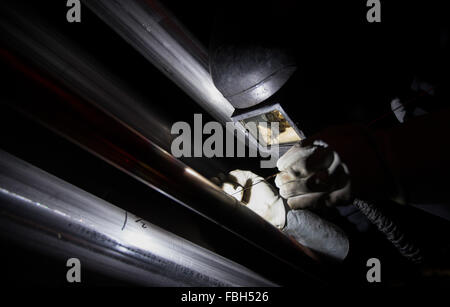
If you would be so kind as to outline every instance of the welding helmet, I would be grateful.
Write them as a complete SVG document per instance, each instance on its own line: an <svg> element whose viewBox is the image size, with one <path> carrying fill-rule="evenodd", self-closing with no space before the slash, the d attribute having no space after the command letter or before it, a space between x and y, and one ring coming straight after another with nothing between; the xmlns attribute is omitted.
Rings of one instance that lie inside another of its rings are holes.
<svg viewBox="0 0 450 307"><path fill-rule="evenodd" d="M210 71L214 84L229 102L237 109L242 109L254 106L266 100L279 90L289 79L297 69L294 53L287 43L293 40L290 36L291 24L291 18L283 18L284 10L280 10L280 7L265 1L246 1L235 6L229 5L222 10L216 20L210 46ZM286 21L280 24L280 20Z"/></svg>

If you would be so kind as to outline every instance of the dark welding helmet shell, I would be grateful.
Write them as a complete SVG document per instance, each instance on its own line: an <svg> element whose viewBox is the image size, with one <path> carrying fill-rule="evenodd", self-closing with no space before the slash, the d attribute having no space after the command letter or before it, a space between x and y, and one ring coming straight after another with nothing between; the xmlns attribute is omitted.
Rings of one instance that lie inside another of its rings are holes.
<svg viewBox="0 0 450 307"><path fill-rule="evenodd" d="M273 20L290 20L281 16L285 12L275 7L262 6L259 1L256 5L250 5L244 8L242 4L231 8L239 7L239 11L233 10L225 10L218 16L211 40L209 58L210 71L214 84L227 100L236 108L240 109L252 107L266 100L281 88L296 70L296 61L288 44L293 38L288 30L293 27L287 23L273 22Z"/></svg>
<svg viewBox="0 0 450 307"><path fill-rule="evenodd" d="M251 107L266 100L281 88L295 71L296 69L295 61L287 55L285 51L281 49L267 48L260 46L248 46L224 46L211 54L211 62L210 69L214 84L224 96L234 107L239 109Z"/></svg>

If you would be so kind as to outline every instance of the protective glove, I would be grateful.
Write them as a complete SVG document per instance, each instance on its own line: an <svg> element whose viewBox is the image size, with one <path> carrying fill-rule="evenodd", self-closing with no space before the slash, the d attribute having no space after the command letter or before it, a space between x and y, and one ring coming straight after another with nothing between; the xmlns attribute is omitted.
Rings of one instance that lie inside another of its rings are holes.
<svg viewBox="0 0 450 307"><path fill-rule="evenodd" d="M342 261L347 257L349 250L349 241L345 232L336 225L322 218L316 214L308 210L298 209L300 210L289 210L287 216L286 225L282 232L292 237L301 244L307 247L317 253L335 261Z"/></svg>
<svg viewBox="0 0 450 307"><path fill-rule="evenodd" d="M315 208L323 206L333 206L347 204L351 198L351 187L349 174L346 165L342 163L337 153L330 148L327 144L319 140L311 140L305 139L294 146L283 155L277 162L277 166L280 172L276 177L275 182L280 191L280 195L287 200L288 205L293 209Z"/></svg>
<svg viewBox="0 0 450 307"><path fill-rule="evenodd" d="M349 249L349 242L345 233L337 226L323 219L319 216L307 210L290 210L274 188L261 177L249 171L237 170L233 170L227 177L222 175L212 180L220 185L224 191L243 203L250 209L284 232L286 234L292 237L301 244L309 248L315 252L334 260L341 261L346 257Z"/></svg>
<svg viewBox="0 0 450 307"><path fill-rule="evenodd" d="M243 203L254 212L276 227L281 229L285 226L286 218L286 209L282 199L278 194L275 188L268 183L261 177L249 171L239 170L233 170L228 176L221 185L222 189L227 193Z"/></svg>

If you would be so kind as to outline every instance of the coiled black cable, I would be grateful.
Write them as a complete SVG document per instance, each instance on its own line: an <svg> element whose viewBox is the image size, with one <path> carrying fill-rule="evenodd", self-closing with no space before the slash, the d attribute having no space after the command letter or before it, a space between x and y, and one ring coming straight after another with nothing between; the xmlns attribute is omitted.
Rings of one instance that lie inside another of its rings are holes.
<svg viewBox="0 0 450 307"><path fill-rule="evenodd" d="M422 263L424 259L422 252L419 247L414 244L401 230L399 226L388 216L374 204L362 200L356 199L352 202L369 220L372 223L378 228L397 249L400 253L402 255L413 263L418 264Z"/></svg>

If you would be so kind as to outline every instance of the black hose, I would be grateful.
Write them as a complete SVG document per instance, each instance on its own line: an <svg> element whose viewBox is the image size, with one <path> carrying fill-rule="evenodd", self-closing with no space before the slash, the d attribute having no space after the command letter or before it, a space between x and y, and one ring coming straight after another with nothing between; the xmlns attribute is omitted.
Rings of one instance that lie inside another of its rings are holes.
<svg viewBox="0 0 450 307"><path fill-rule="evenodd" d="M371 203L357 199L355 199L353 203L369 220L372 223L378 228L397 249L400 253L402 255L410 261L416 264L422 263L424 259L422 252L419 247L414 244L404 233L400 228L391 218L381 211L378 207Z"/></svg>

